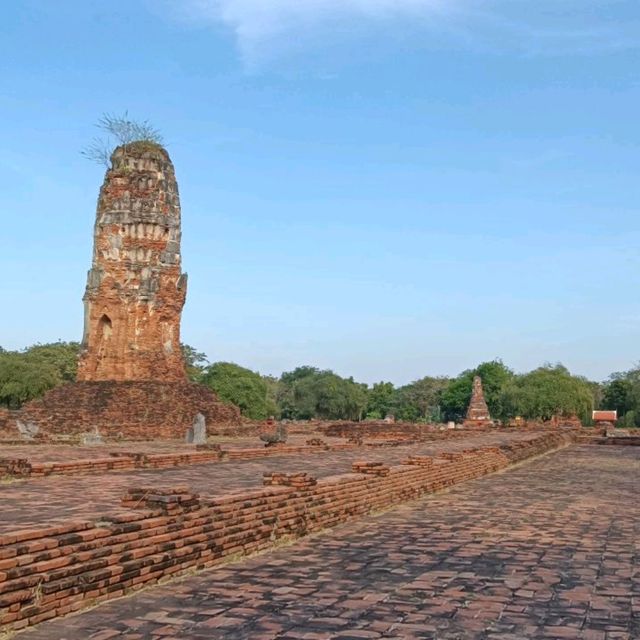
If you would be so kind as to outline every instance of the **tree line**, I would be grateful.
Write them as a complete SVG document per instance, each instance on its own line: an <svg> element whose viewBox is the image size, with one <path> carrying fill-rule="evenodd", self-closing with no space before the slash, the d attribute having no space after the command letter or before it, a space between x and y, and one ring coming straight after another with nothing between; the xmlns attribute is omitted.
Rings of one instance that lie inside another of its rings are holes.
<svg viewBox="0 0 640 640"><path fill-rule="evenodd" d="M263 375L234 363L226 362L209 363L205 354L188 345L182 345L188 378L208 386L224 401L237 405L246 418L260 420L273 416L284 419L379 420L392 414L398 421L429 422L462 421L470 399L473 376L478 375L482 378L486 400L493 418L506 421L516 417L547 420L556 415L576 415L588 425L593 408L616 409L622 426L640 428L640 366L625 372L614 373L602 383L574 375L561 364L546 364L526 373L516 373L499 360L482 363L451 378L426 376L407 385L397 386L390 382L381 381L370 386L341 376L330 370L309 366L301 366L278 377ZM15 409L60 384L74 380L80 344L76 342L58 342L46 344L37 344L18 351L0 350L0 406Z"/></svg>

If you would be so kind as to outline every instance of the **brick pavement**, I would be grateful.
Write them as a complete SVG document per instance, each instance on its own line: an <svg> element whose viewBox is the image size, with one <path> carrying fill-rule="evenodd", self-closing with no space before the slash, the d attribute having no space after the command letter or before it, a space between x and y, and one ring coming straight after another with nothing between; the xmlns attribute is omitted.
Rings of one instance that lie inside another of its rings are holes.
<svg viewBox="0 0 640 640"><path fill-rule="evenodd" d="M264 472L279 471L295 472L304 471L318 478L350 471L352 462L359 459L397 464L409 455L425 455L442 451L453 451L469 447L533 439L536 433L515 434L494 432L481 434L457 440L387 448L360 448L353 450L271 458L252 461L235 461L157 470L147 470L66 477L54 476L0 484L0 534L43 525L63 524L71 520L97 519L121 512L120 499L128 487L136 486L189 486L202 495L219 495L230 491L261 486Z"/></svg>
<svg viewBox="0 0 640 640"><path fill-rule="evenodd" d="M360 638L408 638L512 640L547 638L583 638L587 640L629 640L640 637L640 458L638 448L575 446L511 470L458 486L454 489L336 529L326 535L310 538L284 549L112 602L80 615L48 623L18 635L19 640L195 640L207 638L351 639Z"/></svg>

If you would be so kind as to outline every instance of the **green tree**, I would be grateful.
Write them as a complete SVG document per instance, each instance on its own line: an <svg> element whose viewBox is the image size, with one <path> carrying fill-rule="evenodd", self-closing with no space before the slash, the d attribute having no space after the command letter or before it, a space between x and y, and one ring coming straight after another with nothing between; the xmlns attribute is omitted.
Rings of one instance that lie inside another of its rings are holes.
<svg viewBox="0 0 640 640"><path fill-rule="evenodd" d="M16 409L26 402L40 396L60 383L60 377L53 365L27 360L22 353L12 352L5 352L0 355L0 405L12 409Z"/></svg>
<svg viewBox="0 0 640 640"><path fill-rule="evenodd" d="M601 406L606 409L617 410L621 426L630 427L640 427L640 366L625 372L620 372L612 374L604 386L603 395Z"/></svg>
<svg viewBox="0 0 640 640"><path fill-rule="evenodd" d="M317 367L306 365L295 368L292 372L283 372L280 379L284 385L291 385L304 378L309 377L317 376L322 373Z"/></svg>
<svg viewBox="0 0 640 640"><path fill-rule="evenodd" d="M200 376L200 382L208 386L217 393L222 401L233 404L239 407L243 415L251 419L262 420L267 418L271 415L273 407L269 405L267 394L267 385L261 376L257 373L233 363L223 362L217 362L206 367Z"/></svg>
<svg viewBox="0 0 640 640"><path fill-rule="evenodd" d="M479 375L482 380L484 395L492 417L500 419L507 417L503 401L503 392L507 385L513 378L514 373L499 360L495 360L480 364L476 369L462 372L457 378L453 379L443 391L441 397L441 405L445 419L459 421L464 418L470 401L474 376Z"/></svg>
<svg viewBox="0 0 640 640"><path fill-rule="evenodd" d="M181 343L181 348L186 372L189 379L196 382L199 381L202 374L208 363L208 360L206 354L198 351L193 347L187 344Z"/></svg>
<svg viewBox="0 0 640 640"><path fill-rule="evenodd" d="M279 418L282 416L278 404L278 398L280 387L280 380L274 376L266 375L262 377L267 389L267 405L269 414Z"/></svg>
<svg viewBox="0 0 640 640"><path fill-rule="evenodd" d="M366 417L369 419L383 419L390 413L395 393L394 385L390 382L380 382L374 384L371 390L369 390L366 411Z"/></svg>
<svg viewBox="0 0 640 640"><path fill-rule="evenodd" d="M50 389L58 385L75 380L77 368L77 360L80 349L80 343L59 341L54 343L36 344L19 351L7 351L0 348L0 405L12 408L17 408L27 401L37 398Z"/></svg>
<svg viewBox="0 0 640 640"><path fill-rule="evenodd" d="M27 361L42 366L49 366L53 368L60 383L65 382L73 382L76 378L78 357L80 352L81 345L77 342L70 342L58 341L53 343L37 344L28 347L21 352Z"/></svg>
<svg viewBox="0 0 640 640"><path fill-rule="evenodd" d="M427 376L397 389L393 402L393 412L397 419L413 422L417 421L440 422L442 418L441 400L443 391L449 387L449 380L444 377L433 377Z"/></svg>
<svg viewBox="0 0 640 640"><path fill-rule="evenodd" d="M352 378L346 379L341 377L329 370L322 371L314 367L305 366L282 374L279 396L281 415L286 418L303 419L321 418L326 419L344 419L357 420L361 419L367 404L367 385L356 383Z"/></svg>
<svg viewBox="0 0 640 640"><path fill-rule="evenodd" d="M590 382L581 377L574 376L561 364L555 365L545 365L526 374L515 377L504 391L503 400L505 406L510 415L520 415L529 419L549 419L555 415L561 415L568 416L574 414L586 421L590 420L591 414L594 404L593 392Z"/></svg>

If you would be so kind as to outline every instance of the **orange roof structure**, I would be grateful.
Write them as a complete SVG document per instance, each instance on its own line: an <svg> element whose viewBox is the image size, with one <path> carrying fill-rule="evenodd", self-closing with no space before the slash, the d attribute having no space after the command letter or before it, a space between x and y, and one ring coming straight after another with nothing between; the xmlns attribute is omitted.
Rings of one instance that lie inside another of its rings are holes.
<svg viewBox="0 0 640 640"><path fill-rule="evenodd" d="M596 422L606 421L607 422L615 422L617 419L617 410L594 410L592 416L593 420Z"/></svg>

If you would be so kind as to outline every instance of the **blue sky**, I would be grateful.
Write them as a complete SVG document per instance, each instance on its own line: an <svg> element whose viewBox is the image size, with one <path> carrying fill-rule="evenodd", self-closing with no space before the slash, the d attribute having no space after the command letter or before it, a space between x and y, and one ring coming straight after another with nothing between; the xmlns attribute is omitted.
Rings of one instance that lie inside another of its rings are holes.
<svg viewBox="0 0 640 640"><path fill-rule="evenodd" d="M517 371L560 360L574 372L598 379L637 363L640 338L640 125L640 4L634 0L313 0L21 1L3 4L0 25L0 214L3 228L0 237L0 345L14 349L39 341L80 339L82 327L82 296L90 260L95 202L104 171L78 154L96 133L94 124L103 112L128 114L154 123L163 133L180 182L183 218L183 267L189 274L189 294L183 317L183 339L217 360L230 360L273 375L305 363L329 368L363 381L408 382L427 374L452 374L498 356Z"/></svg>

